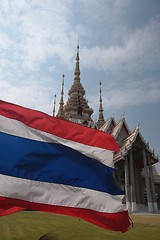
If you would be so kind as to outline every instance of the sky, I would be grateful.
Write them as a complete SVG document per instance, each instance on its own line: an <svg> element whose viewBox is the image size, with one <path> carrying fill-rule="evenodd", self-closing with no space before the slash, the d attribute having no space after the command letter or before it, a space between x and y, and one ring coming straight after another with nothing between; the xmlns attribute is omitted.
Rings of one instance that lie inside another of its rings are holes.
<svg viewBox="0 0 160 240"><path fill-rule="evenodd" d="M149 142L151 150L154 150L156 155L160 155L160 0L154 0L44 0L0 0L0 99L24 106L42 111L48 114L52 115L53 109L54 95L57 94L56 105L56 111L58 111L63 73L65 74L64 100L66 101L68 97L68 92L73 82L74 76L75 62L78 40L79 38L80 52L80 60L81 82L86 92L85 96L89 105L94 111L92 118L94 120L98 119L99 99L99 82L102 81L102 95L104 114L105 119L113 115L117 123L123 113L131 132L140 122L140 131L146 142ZM160 173L160 162L157 167Z"/></svg>

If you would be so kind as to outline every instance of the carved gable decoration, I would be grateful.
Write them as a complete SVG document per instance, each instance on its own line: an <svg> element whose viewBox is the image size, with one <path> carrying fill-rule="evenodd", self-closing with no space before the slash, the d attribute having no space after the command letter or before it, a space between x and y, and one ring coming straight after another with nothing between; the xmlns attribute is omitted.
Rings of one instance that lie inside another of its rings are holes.
<svg viewBox="0 0 160 240"><path fill-rule="evenodd" d="M129 135L129 134L124 123L123 124L120 130L116 139L116 140L120 147L121 146L122 146L124 139L126 139Z"/></svg>

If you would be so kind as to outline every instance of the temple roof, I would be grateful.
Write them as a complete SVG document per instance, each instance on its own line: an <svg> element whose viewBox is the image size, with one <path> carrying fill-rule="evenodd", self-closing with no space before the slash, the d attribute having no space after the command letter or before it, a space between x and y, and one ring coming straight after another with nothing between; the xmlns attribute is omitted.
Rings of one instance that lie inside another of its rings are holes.
<svg viewBox="0 0 160 240"><path fill-rule="evenodd" d="M120 132L123 126L128 134L129 136L130 131L125 119L124 114L123 114L116 126L114 128L112 134L116 140L116 137L117 139L118 135Z"/></svg>
<svg viewBox="0 0 160 240"><path fill-rule="evenodd" d="M144 146L146 150L150 153L152 157L151 158L152 164L156 163L157 161L158 163L158 157L155 156L153 151L149 148L149 144L146 142L141 133L139 129L139 124L128 137L124 140L119 152L115 154L114 158L114 162L120 161L119 160L124 158L128 153L131 148L133 148L134 144L139 136L140 140Z"/></svg>
<svg viewBox="0 0 160 240"><path fill-rule="evenodd" d="M131 148L135 151L145 148L148 153L151 157L151 163L153 164L157 162L158 162L158 155L157 158L154 154L154 151L151 150L148 142L146 142L141 133L139 129L139 123L132 132L130 131L125 119L124 115L124 113L116 125L116 123L114 118L112 117L108 118L104 125L99 129L102 131L104 131L111 134L115 139L119 145L120 149L119 152L114 155L114 163L115 163L121 160L124 160L126 155L128 155L128 153Z"/></svg>
<svg viewBox="0 0 160 240"><path fill-rule="evenodd" d="M100 129L101 131L108 132L108 131L111 126L111 123L115 128L116 123L114 118L113 117L109 117L111 118L108 118L104 124Z"/></svg>

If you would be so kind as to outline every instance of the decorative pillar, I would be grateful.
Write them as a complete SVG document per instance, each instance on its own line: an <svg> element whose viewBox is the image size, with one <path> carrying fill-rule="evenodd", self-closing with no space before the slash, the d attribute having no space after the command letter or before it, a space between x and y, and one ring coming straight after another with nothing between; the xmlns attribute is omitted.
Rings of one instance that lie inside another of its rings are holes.
<svg viewBox="0 0 160 240"><path fill-rule="evenodd" d="M139 204L140 202L140 186L139 171L139 167L138 169L137 164L134 164L134 168L135 178L135 185L136 193L135 191L136 199L136 203Z"/></svg>
<svg viewBox="0 0 160 240"><path fill-rule="evenodd" d="M133 157L132 148L129 152L130 166L130 172L131 188L131 211L134 212L137 210L136 202L135 187L135 183L134 168Z"/></svg>
<svg viewBox="0 0 160 240"><path fill-rule="evenodd" d="M154 180L152 168L151 162L151 158L149 156L148 160L149 168L150 181L151 185L152 198L153 202L153 207L155 212L158 212L158 207L157 202L155 189Z"/></svg>
<svg viewBox="0 0 160 240"><path fill-rule="evenodd" d="M151 212L153 211L153 207L152 202L151 192L149 180L148 170L146 156L145 149L141 150L143 151L143 158L144 168L145 180L147 192L147 199L148 207L148 211Z"/></svg>
<svg viewBox="0 0 160 240"><path fill-rule="evenodd" d="M125 188L126 202L126 207L129 212L131 210L130 207L131 207L130 204L129 187L129 169L128 162L128 158L126 155L124 163L125 171Z"/></svg>

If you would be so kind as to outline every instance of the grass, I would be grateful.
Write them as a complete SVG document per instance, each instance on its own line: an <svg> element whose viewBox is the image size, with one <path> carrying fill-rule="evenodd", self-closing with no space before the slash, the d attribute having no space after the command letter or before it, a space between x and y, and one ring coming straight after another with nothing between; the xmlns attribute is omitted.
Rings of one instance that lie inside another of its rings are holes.
<svg viewBox="0 0 160 240"><path fill-rule="evenodd" d="M134 227L125 233L109 231L101 228L77 218L66 216L46 213L36 212L24 211L0 218L0 239L5 240L38 240L42 235L46 234L51 237L46 239L55 240L90 240L88 239L97 240L102 240L106 239L113 240L111 239L124 240L143 240L141 239L150 240L150 239L159 240L160 238L160 215L150 215L146 216L138 215L131 215L131 218L134 223Z"/></svg>

